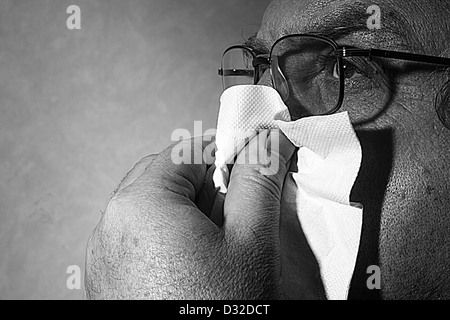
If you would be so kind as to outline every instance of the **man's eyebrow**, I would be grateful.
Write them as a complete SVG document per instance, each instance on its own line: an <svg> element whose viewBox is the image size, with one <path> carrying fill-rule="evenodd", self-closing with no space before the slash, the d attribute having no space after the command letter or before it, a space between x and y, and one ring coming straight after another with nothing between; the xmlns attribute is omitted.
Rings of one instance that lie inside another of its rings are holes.
<svg viewBox="0 0 450 320"><path fill-rule="evenodd" d="M257 38L257 34L256 34L247 39L243 44L243 45L253 50L257 55L260 54L268 54L270 50L270 45L261 39Z"/></svg>
<svg viewBox="0 0 450 320"><path fill-rule="evenodd" d="M352 4L342 5L335 9L335 10L310 21L307 28L309 33L324 35L336 40L355 33L385 33L401 35L407 34L406 30L411 27L397 11L387 5L381 8L380 29L369 29L367 21L372 15L367 13L367 5L362 3L354 3Z"/></svg>
<svg viewBox="0 0 450 320"><path fill-rule="evenodd" d="M310 21L307 27L308 33L319 34L327 36L334 39L338 39L350 34L353 33L365 31L369 31L367 25L368 16L365 9L359 4L353 4L355 5L341 6L336 10L321 16Z"/></svg>

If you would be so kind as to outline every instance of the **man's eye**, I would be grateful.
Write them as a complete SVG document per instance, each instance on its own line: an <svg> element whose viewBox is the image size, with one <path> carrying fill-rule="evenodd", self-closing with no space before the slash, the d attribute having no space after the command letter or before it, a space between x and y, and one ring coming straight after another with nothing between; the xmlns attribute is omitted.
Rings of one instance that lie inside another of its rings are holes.
<svg viewBox="0 0 450 320"><path fill-rule="evenodd" d="M344 72L344 77L345 79L349 79L353 77L356 73L363 74L362 72L358 72L358 68L356 66L351 63L347 61L348 62L345 62L343 66ZM334 63L333 72L333 76L335 79L339 79L339 73L338 62Z"/></svg>

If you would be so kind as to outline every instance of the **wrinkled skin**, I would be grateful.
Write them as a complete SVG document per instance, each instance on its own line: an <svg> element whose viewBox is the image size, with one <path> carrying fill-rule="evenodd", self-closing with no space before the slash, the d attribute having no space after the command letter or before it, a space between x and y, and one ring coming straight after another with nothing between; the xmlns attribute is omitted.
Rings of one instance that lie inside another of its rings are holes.
<svg viewBox="0 0 450 320"><path fill-rule="evenodd" d="M232 178L224 209L225 223L219 228L195 208L200 200L210 206L211 192L207 184L201 187L211 169L208 165L173 167L170 161L170 147L161 154L143 159L122 182L89 241L86 264L86 293L89 298L324 298L316 263L307 245L294 212L287 206L281 206L284 187L293 181L284 180L293 153L292 146L286 146L280 150L283 165L277 175L269 178L246 166L233 168ZM389 95L373 90L374 84L359 74L355 74L353 79L358 85L348 92L342 109L348 111L363 147L363 160L361 170L351 194L351 200L364 204L363 229L357 263L348 298L422 299L450 298L450 160L450 132L439 120L435 110L435 97L448 79L444 72L437 72L430 66L414 65L400 61L390 61L384 66L389 83ZM364 30L335 39L338 43L364 48L376 48L450 57L450 4L437 0L430 1L382 0L377 3L382 10L383 28L375 31ZM319 24L325 25L357 2L362 13L373 1L341 1L275 0L267 9L257 38L268 47L283 34L313 32ZM367 290L367 268L371 265L380 265L382 290ZM401 25L400 31L391 30L391 24ZM260 83L271 85L266 75ZM347 26L349 21L343 20L341 26Z"/></svg>

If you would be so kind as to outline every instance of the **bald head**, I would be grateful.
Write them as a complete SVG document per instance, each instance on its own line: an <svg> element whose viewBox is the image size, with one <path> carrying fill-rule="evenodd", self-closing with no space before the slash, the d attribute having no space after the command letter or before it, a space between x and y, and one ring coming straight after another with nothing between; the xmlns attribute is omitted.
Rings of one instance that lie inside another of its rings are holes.
<svg viewBox="0 0 450 320"><path fill-rule="evenodd" d="M445 127L435 110L443 110L450 115L449 99L439 99L439 92L450 92L449 72L432 65L389 59L375 60L369 63L378 64L389 85L381 90L378 80L360 67L346 81L345 97L342 110L348 111L361 142L363 150L363 163L350 200L364 204L364 218L361 245L350 296L355 298L376 297L380 295L385 298L450 298L450 252L450 163L450 130ZM367 8L373 4L373 0L274 0L267 9L257 39L267 50L281 36L298 33L319 33L330 36L341 45L363 48L373 48L445 57L450 57L450 2L439 0L380 0L376 2L381 11L381 29L369 29ZM369 291L366 286L367 276L366 269L372 265L380 265L382 274L382 292ZM288 105L292 114L296 114L296 105ZM360 63L359 67L367 66Z"/></svg>

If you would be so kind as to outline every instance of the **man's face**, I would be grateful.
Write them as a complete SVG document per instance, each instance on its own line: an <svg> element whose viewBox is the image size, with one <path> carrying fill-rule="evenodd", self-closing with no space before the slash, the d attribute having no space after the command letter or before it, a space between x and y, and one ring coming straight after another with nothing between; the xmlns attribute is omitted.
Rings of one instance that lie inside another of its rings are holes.
<svg viewBox="0 0 450 320"><path fill-rule="evenodd" d="M361 170L351 195L351 200L364 204L364 216L362 240L353 285L350 296L375 296L381 293L369 292L365 286L368 275L365 270L371 265L379 265L382 269L382 295L386 298L416 297L423 298L450 297L450 271L448 267L450 256L450 153L450 131L439 121L435 108L435 99L438 92L444 85L447 77L444 72L437 72L435 66L402 61L385 59L369 62L377 65L381 72L375 75L364 70L365 65L358 65L348 74L344 103L341 111L348 111L363 146L363 161ZM376 2L381 10L381 29L371 29L366 26L370 15L365 11L374 1L302 0L274 0L267 10L257 38L269 48L280 37L289 34L318 32L331 35L338 44L363 48L373 48L448 57L450 44L450 25L448 21L450 6L446 1L431 1L381 0ZM295 105L288 105L292 114L296 113Z"/></svg>

